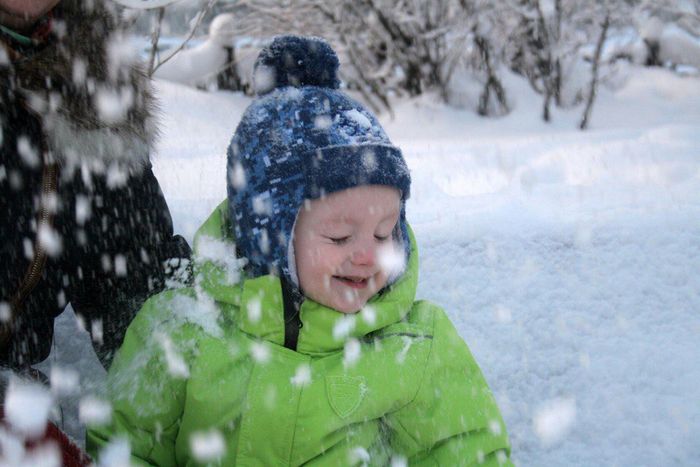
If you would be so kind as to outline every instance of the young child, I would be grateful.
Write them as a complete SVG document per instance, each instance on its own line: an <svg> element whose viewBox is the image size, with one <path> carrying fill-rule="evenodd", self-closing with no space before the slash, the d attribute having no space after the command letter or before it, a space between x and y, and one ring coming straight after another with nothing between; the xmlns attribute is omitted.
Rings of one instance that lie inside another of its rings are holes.
<svg viewBox="0 0 700 467"><path fill-rule="evenodd" d="M216 209L195 236L196 286L162 293L150 299L132 324L109 374L114 409L110 424L88 430L88 448L95 457L111 439L112 453L119 440L127 437L134 461L163 465L189 465L203 463L272 466L303 465L511 465L506 430L493 397L473 357L442 309L426 301L415 301L418 267L416 244L405 218L405 203L409 196L410 175L399 149L393 146L372 114L338 90L337 57L326 41L285 35L275 39L256 61L255 79L258 96L244 114L228 150L228 199Z"/></svg>

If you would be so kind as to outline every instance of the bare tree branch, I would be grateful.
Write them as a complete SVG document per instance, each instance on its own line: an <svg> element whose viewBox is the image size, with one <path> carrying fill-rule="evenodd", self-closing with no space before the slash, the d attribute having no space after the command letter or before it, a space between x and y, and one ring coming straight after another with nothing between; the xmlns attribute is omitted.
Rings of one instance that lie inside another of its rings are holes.
<svg viewBox="0 0 700 467"><path fill-rule="evenodd" d="M165 11L165 7L159 7L157 15L157 21L151 39L151 49L149 57L148 76L151 77L155 71L154 66L156 55L158 51L158 42L159 42L162 23Z"/></svg>
<svg viewBox="0 0 700 467"><path fill-rule="evenodd" d="M190 32L184 41L169 55L164 59L157 64L151 73L152 75L159 68L164 64L168 62L171 58L181 51L193 37L197 29L206 15L212 8L217 1L218 0L209 0L208 4L204 10L199 12L196 22L192 28L191 28ZM164 10L165 6L160 9ZM158 28L160 31L160 26ZM161 17L162 19L162 12ZM156 43L157 46L157 40Z"/></svg>
<svg viewBox="0 0 700 467"><path fill-rule="evenodd" d="M592 75L587 102L579 127L582 131L587 128L594 100L595 100L598 77L598 71L603 45L605 41L610 23L610 13L607 11L596 46L592 69Z"/></svg>

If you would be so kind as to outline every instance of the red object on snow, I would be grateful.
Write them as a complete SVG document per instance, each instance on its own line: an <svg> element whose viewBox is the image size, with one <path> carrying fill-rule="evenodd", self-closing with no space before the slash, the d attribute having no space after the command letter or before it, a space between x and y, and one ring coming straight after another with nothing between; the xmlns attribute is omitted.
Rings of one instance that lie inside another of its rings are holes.
<svg viewBox="0 0 700 467"><path fill-rule="evenodd" d="M52 422L48 422L43 437L33 440L25 442L25 447L30 450L52 443L56 444L60 450L62 459L62 465L65 467L86 467L91 465L91 458L83 451L64 433ZM2 425L7 425L2 407L0 407L0 417Z"/></svg>
<svg viewBox="0 0 700 467"><path fill-rule="evenodd" d="M33 447L32 445L36 443L37 445L53 441L57 443L61 451L62 463L63 467L80 467L89 466L91 462L90 457L84 452L55 425L49 421L44 437L35 443L27 443L29 448Z"/></svg>

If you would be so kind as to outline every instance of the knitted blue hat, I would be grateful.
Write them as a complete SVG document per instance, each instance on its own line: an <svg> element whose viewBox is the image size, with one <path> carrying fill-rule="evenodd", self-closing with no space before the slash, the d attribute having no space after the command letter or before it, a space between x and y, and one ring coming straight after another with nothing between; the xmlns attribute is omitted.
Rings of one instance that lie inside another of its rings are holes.
<svg viewBox="0 0 700 467"><path fill-rule="evenodd" d="M376 184L396 187L401 192L401 218L393 236L404 245L407 256L409 248L405 217L405 200L409 198L410 175L400 150L392 145L375 116L361 105L338 90L338 58L328 43L321 39L293 36L280 36L261 52L255 64L255 83L258 96L245 111L228 148L227 183L230 216L239 253L249 260L247 274L256 277L267 274L279 275L296 283L295 268L289 257L290 243L297 214L305 199L315 199L334 192L362 185Z"/></svg>

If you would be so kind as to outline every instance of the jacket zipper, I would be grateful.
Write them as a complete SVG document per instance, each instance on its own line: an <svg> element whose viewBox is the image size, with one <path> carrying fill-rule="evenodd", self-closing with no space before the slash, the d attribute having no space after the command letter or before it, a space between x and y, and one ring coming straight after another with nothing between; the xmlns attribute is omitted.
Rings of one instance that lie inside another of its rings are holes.
<svg viewBox="0 0 700 467"><path fill-rule="evenodd" d="M53 217L50 209L46 204L50 194L56 192L58 167L55 162L48 163L48 149L45 141L42 137L43 168L42 173L42 185L37 227L37 236L34 243L34 256L19 286L18 290L11 301L11 313L9 319L0 325L0 349L5 350L12 333L16 319L23 311L22 305L37 285L41 277L47 258L46 252L38 240L39 233L42 227L51 227ZM28 110L35 115L40 123L41 118L29 109Z"/></svg>
<svg viewBox="0 0 700 467"><path fill-rule="evenodd" d="M37 239L35 242L35 254L18 292L18 305L22 303L35 287L39 280L46 261L46 252L38 240L38 233L43 226L50 228L52 225L52 216L48 208L45 204L45 201L51 193L55 193L57 184L56 179L56 164L49 164L44 167L42 178L42 198L40 210L38 218Z"/></svg>

